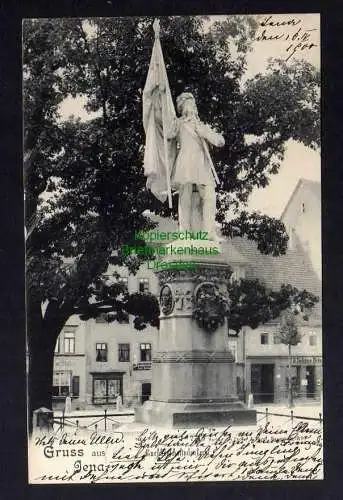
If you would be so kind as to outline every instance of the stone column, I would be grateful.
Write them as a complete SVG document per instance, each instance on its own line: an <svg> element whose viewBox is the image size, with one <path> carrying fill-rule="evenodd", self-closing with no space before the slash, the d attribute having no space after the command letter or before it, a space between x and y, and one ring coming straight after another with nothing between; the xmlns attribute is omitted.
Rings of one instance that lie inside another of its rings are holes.
<svg viewBox="0 0 343 500"><path fill-rule="evenodd" d="M209 325L207 329L193 317L198 304L199 294L204 290L210 295L217 292L225 294L231 272L229 266L222 255L197 255L184 255L179 259L186 263L184 269L171 267L173 262L178 260L169 256L162 259L164 266L157 270L160 286L160 306L161 310L160 323L155 353L152 360L152 394L149 401L136 411L136 420L148 424L185 427L203 425L256 424L256 410L248 410L238 398L235 387L233 356L228 347L228 336L227 321L224 317L219 324ZM210 247L210 241L203 242L202 241L174 242L174 246ZM211 241L213 247L219 245Z"/></svg>

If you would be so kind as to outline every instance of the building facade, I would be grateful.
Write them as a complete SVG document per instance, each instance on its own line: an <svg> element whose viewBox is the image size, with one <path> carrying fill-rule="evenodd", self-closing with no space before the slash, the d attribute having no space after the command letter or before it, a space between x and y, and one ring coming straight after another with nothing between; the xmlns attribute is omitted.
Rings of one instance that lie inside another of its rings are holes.
<svg viewBox="0 0 343 500"><path fill-rule="evenodd" d="M124 323L108 322L105 314L101 314L98 318L82 321L76 317L72 317L61 333L56 345L54 361L54 381L53 400L55 409L62 406L68 393L72 396L72 409L86 409L91 407L110 406L115 405L119 394L125 407L129 407L139 405L151 396L151 360L154 349L154 340L156 336L156 328L149 326L143 330L136 330L133 325L133 317ZM120 281L125 284L129 292L157 293L157 280L154 274L149 271L142 269L134 276L128 274L127 270L109 267L107 273L110 277L114 270L121 275Z"/></svg>
<svg viewBox="0 0 343 500"><path fill-rule="evenodd" d="M64 405L66 396L72 394L75 400L83 399L86 388L86 380L85 376L86 368L86 357L85 332L86 324L80 320L78 316L72 316L69 320L67 325L63 329L56 343L54 357L53 380L53 399L54 407L58 408Z"/></svg>
<svg viewBox="0 0 343 500"><path fill-rule="evenodd" d="M254 330L248 329L244 332L246 345L245 358L243 364L245 368L246 392L254 395L254 401L258 403L279 403L287 400L289 379L289 365L288 346L279 343L278 336L279 325L275 323ZM319 400L322 388L322 375L321 330L320 326L310 325L301 325L300 330L301 342L291 348L291 377L294 398L300 401L307 400Z"/></svg>
<svg viewBox="0 0 343 500"><path fill-rule="evenodd" d="M281 219L285 225L289 236L289 245L291 248L294 243L294 235L298 238L300 243L307 253L313 268L319 279L321 280L322 272L321 241L321 190L320 183L300 178L281 216Z"/></svg>
<svg viewBox="0 0 343 500"><path fill-rule="evenodd" d="M322 389L322 322L321 305L322 289L321 266L321 212L320 183L300 179L283 212L281 218L285 225L289 238L288 246L286 254L278 257L263 255L259 252L255 243L242 238L233 238L232 242L236 249L246 259L245 276L252 279L258 279L271 289L278 290L282 284L290 284L300 290L305 289L318 297L319 301L310 315L308 321L302 321L299 330L301 341L298 345L291 347L291 379L294 397L300 401L309 400L320 400ZM256 402L273 402L278 403L287 400L289 379L289 365L288 346L279 343L278 336L279 322L259 326L257 329L244 328L236 341L237 361L236 365L238 394L246 398L249 393L253 394Z"/></svg>

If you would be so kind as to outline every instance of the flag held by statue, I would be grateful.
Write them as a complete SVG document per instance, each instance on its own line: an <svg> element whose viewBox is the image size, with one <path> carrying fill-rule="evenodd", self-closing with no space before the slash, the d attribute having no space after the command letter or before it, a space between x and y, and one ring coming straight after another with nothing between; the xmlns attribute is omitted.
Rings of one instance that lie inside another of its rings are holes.
<svg viewBox="0 0 343 500"><path fill-rule="evenodd" d="M170 177L176 154L176 144L175 139L169 141L167 137L168 130L176 116L169 85L161 46L159 36L159 21L155 20L154 24L155 38L146 82L143 93L143 124L146 136L144 159L144 174L147 178L147 188L150 189L156 198L163 202L168 198L169 205L170 209L172 206L170 182Z"/></svg>

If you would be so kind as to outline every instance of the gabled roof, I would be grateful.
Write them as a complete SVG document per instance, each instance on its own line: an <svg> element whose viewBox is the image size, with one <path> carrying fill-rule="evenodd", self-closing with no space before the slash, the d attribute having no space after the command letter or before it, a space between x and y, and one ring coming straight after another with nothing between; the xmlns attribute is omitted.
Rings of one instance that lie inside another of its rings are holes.
<svg viewBox="0 0 343 500"><path fill-rule="evenodd" d="M320 203L321 197L321 186L320 182L310 180L301 178L296 185L296 186L287 203L280 217L281 221L283 219L296 194L302 186L303 187L308 188L318 199Z"/></svg>
<svg viewBox="0 0 343 500"><path fill-rule="evenodd" d="M225 241L221 242L221 246L223 254L227 260L228 263L244 265L246 267L249 263L249 261L247 257L242 253L240 251L233 243L233 240L229 238L226 238Z"/></svg>
<svg viewBox="0 0 343 500"><path fill-rule="evenodd" d="M286 254L276 257L261 254L257 248L257 244L244 238L233 238L232 243L239 252L247 258L249 262L246 268L246 279L257 279L262 282L268 287L276 291L279 290L282 284L289 284L295 287L299 290L306 290L319 297L319 301L314 308L311 315L313 320L321 320L321 306L322 288L321 281L313 268L311 261L307 253L301 244L299 239L295 233L293 248L287 250Z"/></svg>
<svg viewBox="0 0 343 500"><path fill-rule="evenodd" d="M248 260L246 276L252 279L258 279L266 284L265 285L273 289L279 289L282 284L290 284L300 289L305 289L317 295L321 296L321 282L313 268L311 261L307 253L301 244L297 236L295 234L293 248L287 250L286 254L277 257L261 254L257 247L256 243L245 238L233 238L232 243L239 252Z"/></svg>

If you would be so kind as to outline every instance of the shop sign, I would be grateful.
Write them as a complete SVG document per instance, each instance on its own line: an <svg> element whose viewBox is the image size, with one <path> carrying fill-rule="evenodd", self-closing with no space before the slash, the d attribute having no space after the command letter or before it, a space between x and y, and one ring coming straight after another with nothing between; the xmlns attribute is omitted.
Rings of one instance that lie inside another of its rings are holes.
<svg viewBox="0 0 343 500"><path fill-rule="evenodd" d="M290 359L292 359L292 365L321 365L322 363L322 357L320 356L294 356Z"/></svg>
<svg viewBox="0 0 343 500"><path fill-rule="evenodd" d="M150 370L151 368L151 362L138 362L137 364L133 364L133 370Z"/></svg>

